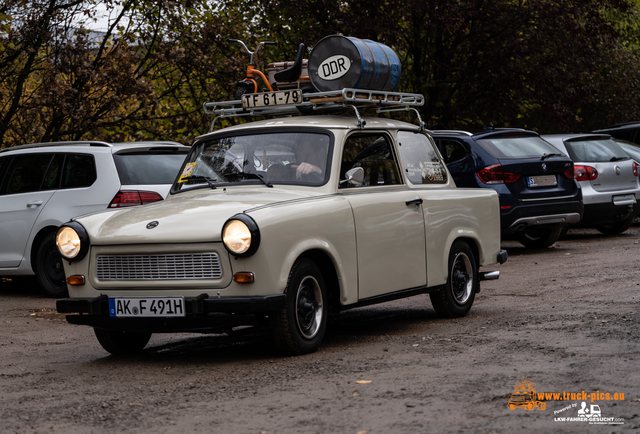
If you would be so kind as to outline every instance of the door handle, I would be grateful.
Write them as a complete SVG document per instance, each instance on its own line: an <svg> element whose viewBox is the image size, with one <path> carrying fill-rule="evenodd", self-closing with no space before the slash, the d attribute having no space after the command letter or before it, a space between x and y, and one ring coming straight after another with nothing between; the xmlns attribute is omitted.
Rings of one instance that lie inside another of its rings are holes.
<svg viewBox="0 0 640 434"><path fill-rule="evenodd" d="M38 207L38 206L42 205L43 201L39 200L38 201L34 201L27 203L27 207L30 208Z"/></svg>
<svg viewBox="0 0 640 434"><path fill-rule="evenodd" d="M407 206L414 205L420 205L423 203L423 199L419 198L418 199L407 201L405 202Z"/></svg>

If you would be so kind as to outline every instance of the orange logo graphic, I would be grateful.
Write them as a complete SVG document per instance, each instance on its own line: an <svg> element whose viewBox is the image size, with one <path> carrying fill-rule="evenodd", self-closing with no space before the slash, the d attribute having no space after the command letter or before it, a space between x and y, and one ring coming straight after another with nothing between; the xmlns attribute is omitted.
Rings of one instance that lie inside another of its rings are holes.
<svg viewBox="0 0 640 434"><path fill-rule="evenodd" d="M528 411L531 411L535 409L542 410L546 410L546 403L542 401L538 401L535 387L537 386L528 378L524 378L516 383L513 394L509 397L508 407L511 411L517 408L522 408Z"/></svg>

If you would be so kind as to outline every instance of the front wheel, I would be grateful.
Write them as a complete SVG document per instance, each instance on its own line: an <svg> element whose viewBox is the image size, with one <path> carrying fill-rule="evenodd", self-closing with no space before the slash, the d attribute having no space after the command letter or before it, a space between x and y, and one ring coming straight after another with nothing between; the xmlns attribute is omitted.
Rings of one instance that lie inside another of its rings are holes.
<svg viewBox="0 0 640 434"><path fill-rule="evenodd" d="M316 264L309 259L303 258L295 263L290 274L286 289L286 308L271 314L269 320L276 345L284 352L293 355L307 354L317 350L323 338L327 323L327 294L323 276Z"/></svg>
<svg viewBox="0 0 640 434"><path fill-rule="evenodd" d="M600 225L596 226L596 229L603 234L608 235L616 235L624 232L630 228L633 222L633 218L614 223Z"/></svg>
<svg viewBox="0 0 640 434"><path fill-rule="evenodd" d="M517 234L518 241L526 247L531 248L545 248L550 246L556 242L560 237L560 236L563 231L563 226L547 227L538 227L528 228Z"/></svg>
<svg viewBox="0 0 640 434"><path fill-rule="evenodd" d="M149 341L151 337L151 333L140 333L116 331L94 328L94 332L99 343L105 350L114 355L124 355L136 353L142 351Z"/></svg>
<svg viewBox="0 0 640 434"><path fill-rule="evenodd" d="M40 286L47 296L54 298L59 298L66 297L68 294L62 259L55 244L55 233L51 233L45 237L38 248L34 269Z"/></svg>
<svg viewBox="0 0 640 434"><path fill-rule="evenodd" d="M447 281L444 287L440 290L429 294L433 307L440 316L448 318L456 318L465 316L469 311L473 303L478 286L478 274L475 255L467 243L458 239L453 244L449 253L448 268L449 272Z"/></svg>

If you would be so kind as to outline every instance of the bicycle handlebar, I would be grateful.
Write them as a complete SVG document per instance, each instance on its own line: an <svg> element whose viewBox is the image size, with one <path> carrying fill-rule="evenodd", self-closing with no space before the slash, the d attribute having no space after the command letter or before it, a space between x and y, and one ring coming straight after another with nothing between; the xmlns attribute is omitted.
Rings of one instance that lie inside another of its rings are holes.
<svg viewBox="0 0 640 434"><path fill-rule="evenodd" d="M250 64L253 64L253 57L258 51L261 45L278 45L278 42L266 41L261 42L257 44L256 50L252 52L246 45L242 40L228 38L226 42L236 42L241 44L244 48L250 55Z"/></svg>

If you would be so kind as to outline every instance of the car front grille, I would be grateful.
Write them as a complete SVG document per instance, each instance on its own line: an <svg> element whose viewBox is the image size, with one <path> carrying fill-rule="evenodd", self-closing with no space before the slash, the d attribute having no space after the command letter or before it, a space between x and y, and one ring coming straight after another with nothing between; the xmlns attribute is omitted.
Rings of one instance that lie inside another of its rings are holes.
<svg viewBox="0 0 640 434"><path fill-rule="evenodd" d="M195 253L193 254L132 255L98 255L97 260L97 280L163 280L218 279L222 278L222 267L217 253Z"/></svg>

